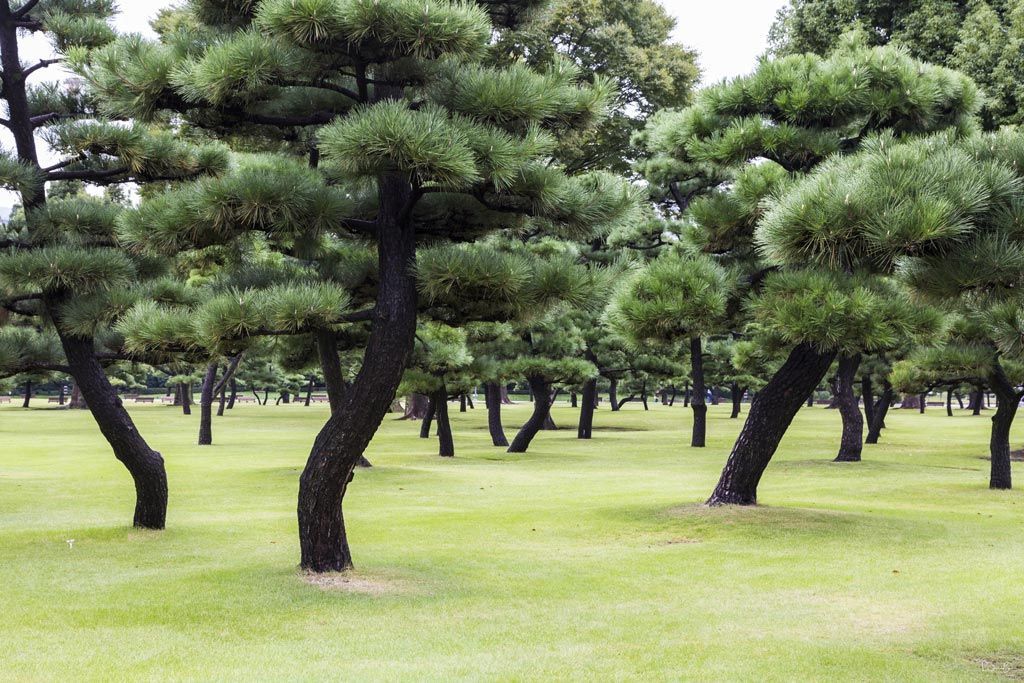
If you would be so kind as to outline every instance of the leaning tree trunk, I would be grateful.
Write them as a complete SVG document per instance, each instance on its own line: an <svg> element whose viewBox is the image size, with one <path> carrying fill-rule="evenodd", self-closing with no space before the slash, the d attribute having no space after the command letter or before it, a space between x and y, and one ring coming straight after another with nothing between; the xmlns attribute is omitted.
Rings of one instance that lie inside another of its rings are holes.
<svg viewBox="0 0 1024 683"><path fill-rule="evenodd" d="M419 437L423 439L429 438L432 424L436 414L437 408L437 403L433 395L428 398L427 407L421 423Z"/></svg>
<svg viewBox="0 0 1024 683"><path fill-rule="evenodd" d="M992 428L990 436L990 489L1008 490L1012 488L1011 465L1010 432L1019 404L1020 398L1007 377L1001 363L997 360L989 379L991 386L997 397L997 409L992 418Z"/></svg>
<svg viewBox="0 0 1024 683"><path fill-rule="evenodd" d="M388 173L378 179L379 206L376 221L379 285L372 317L372 328L365 348L362 365L339 411L331 416L316 438L305 468L301 476L297 510L302 568L317 572L345 570L352 567L352 559L345 530L342 503L355 466L384 418L399 386L407 360L413 348L417 318L417 296L415 276L415 234L409 214L414 198L409 180L400 174Z"/></svg>
<svg viewBox="0 0 1024 683"><path fill-rule="evenodd" d="M25 408L29 408L32 395L32 381L27 381L25 385L25 394L22 407Z"/></svg>
<svg viewBox="0 0 1024 683"><path fill-rule="evenodd" d="M237 380L233 377L230 382L230 393L228 401L227 409L232 409L234 408L237 396Z"/></svg>
<svg viewBox="0 0 1024 683"><path fill-rule="evenodd" d="M215 382L217 377L218 363L214 362L208 364L201 388L200 401L200 421L198 439L198 445L212 445L212 407L214 398Z"/></svg>
<svg viewBox="0 0 1024 683"><path fill-rule="evenodd" d="M863 405L863 410L866 424L870 426L873 420L874 408L873 383L870 374L865 374L861 379L861 397Z"/></svg>
<svg viewBox="0 0 1024 683"><path fill-rule="evenodd" d="M618 379L611 379L609 382L609 401L612 411L620 411L621 405L618 400L617 390L618 384Z"/></svg>
<svg viewBox="0 0 1024 683"><path fill-rule="evenodd" d="M716 488L707 502L711 505L737 504L742 505L756 505L758 483L793 419L810 393L815 390L828 371L836 352L819 352L812 345L804 343L794 348L784 364L753 400L745 423L729 457Z"/></svg>
<svg viewBox="0 0 1024 683"><path fill-rule="evenodd" d="M872 418L870 422L868 432L865 443L873 445L878 443L882 431L885 427L885 419L890 408L895 398L895 393L890 383L887 379L883 381L883 390L882 394L874 405L872 412Z"/></svg>
<svg viewBox="0 0 1024 683"><path fill-rule="evenodd" d="M861 354L843 355L839 359L835 385L835 395L842 421L842 433L840 447L835 462L861 462L863 440L864 420L859 408L854 389L857 371L861 361Z"/></svg>
<svg viewBox="0 0 1024 683"><path fill-rule="evenodd" d="M71 374L82 397L117 459L125 465L133 479L136 492L136 500L133 523L136 527L161 529L165 526L168 495L167 477L162 456L150 448L137 429L116 393L95 355L93 339L71 336L58 332Z"/></svg>
<svg viewBox="0 0 1024 683"><path fill-rule="evenodd" d="M509 453L525 453L533 439L542 428L550 413L552 395L548 384L542 377L530 376L527 380L534 395L534 404L531 416L519 431L507 451Z"/></svg>
<svg viewBox="0 0 1024 683"><path fill-rule="evenodd" d="M337 414L341 409L348 391L348 385L345 380L337 349L337 336L329 330L319 330L315 336L318 355L325 382L325 388L327 392L331 415ZM366 468L372 467L371 462L361 453L355 466Z"/></svg>
<svg viewBox="0 0 1024 683"><path fill-rule="evenodd" d="M582 399L578 429L578 439L592 439L593 419L595 410L597 390L597 378L586 380L583 386Z"/></svg>
<svg viewBox="0 0 1024 683"><path fill-rule="evenodd" d="M488 416L488 427L493 446L500 447L507 447L509 444L503 429L501 414L502 397L501 388L496 382L488 382L485 386L485 400Z"/></svg>
<svg viewBox="0 0 1024 683"><path fill-rule="evenodd" d="M439 456L444 457L454 457L455 453L452 433L448 409L448 399L447 390L443 382L440 388L435 392L433 400L435 407L435 418L437 422L437 433L439 445Z"/></svg>
<svg viewBox="0 0 1024 683"><path fill-rule="evenodd" d="M693 421L691 439L691 447L705 447L706 441L706 435L707 407L705 401L706 392L703 365L702 343L700 337L692 337L690 343L691 379L693 383L693 396L691 402L691 408L693 412Z"/></svg>

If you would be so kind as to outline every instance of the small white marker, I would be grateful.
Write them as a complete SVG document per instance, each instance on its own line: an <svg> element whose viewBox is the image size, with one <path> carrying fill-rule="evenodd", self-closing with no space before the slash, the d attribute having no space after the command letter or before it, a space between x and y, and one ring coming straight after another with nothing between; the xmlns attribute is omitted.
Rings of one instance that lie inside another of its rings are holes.
<svg viewBox="0 0 1024 683"><path fill-rule="evenodd" d="M69 549L73 549L73 544L74 546L75 539L67 539L66 541L67 545L68 543Z"/></svg>

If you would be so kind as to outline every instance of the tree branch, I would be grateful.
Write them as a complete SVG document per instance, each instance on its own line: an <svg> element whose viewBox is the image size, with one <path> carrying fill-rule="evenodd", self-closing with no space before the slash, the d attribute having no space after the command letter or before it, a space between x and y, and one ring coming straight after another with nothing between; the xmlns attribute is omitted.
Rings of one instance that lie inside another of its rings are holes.
<svg viewBox="0 0 1024 683"><path fill-rule="evenodd" d="M45 59L41 60L34 65L23 71L23 77L27 79L32 74L37 71L59 63L63 61L62 57L61 58Z"/></svg>
<svg viewBox="0 0 1024 683"><path fill-rule="evenodd" d="M28 15L35 7L38 4L39 0L29 0L13 13L13 17L16 19L21 19Z"/></svg>

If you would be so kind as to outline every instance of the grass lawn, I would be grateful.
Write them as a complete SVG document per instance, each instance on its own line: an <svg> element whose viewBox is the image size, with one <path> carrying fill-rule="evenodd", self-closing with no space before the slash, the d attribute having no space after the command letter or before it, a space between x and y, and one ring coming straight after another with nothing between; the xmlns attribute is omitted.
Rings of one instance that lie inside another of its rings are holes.
<svg viewBox="0 0 1024 683"><path fill-rule="evenodd" d="M837 411L803 410L761 484L761 508L709 510L699 505L711 491L740 422L729 420L726 405L710 411L708 449L688 448L689 409L631 405L618 414L598 410L592 442L575 440L575 412L563 404L554 411L561 432L542 432L524 457L489 447L483 408L453 416L458 458L436 458L436 442L417 439L418 425L387 419L368 453L376 468L358 472L345 505L357 571L313 586L298 572L295 511L298 473L327 407L241 406L214 423L214 447L194 446L198 418L161 405L133 409L140 429L166 458L172 495L166 532L132 530L132 485L85 412L0 408L0 679L173 679L504 680L1021 680L1024 671L1024 493L987 490L987 418L892 410L881 446L867 447L861 464L832 464L840 433ZM526 404L505 410L509 427L527 418ZM1024 470L1014 472L1024 492Z"/></svg>

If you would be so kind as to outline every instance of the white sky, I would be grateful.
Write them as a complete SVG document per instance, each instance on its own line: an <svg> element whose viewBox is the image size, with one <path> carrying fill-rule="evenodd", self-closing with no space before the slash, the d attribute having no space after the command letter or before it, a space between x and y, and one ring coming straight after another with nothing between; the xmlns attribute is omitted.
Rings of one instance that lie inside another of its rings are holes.
<svg viewBox="0 0 1024 683"><path fill-rule="evenodd" d="M758 57L766 48L767 33L778 9L787 4L786 0L666 0L659 0L677 20L676 39L699 52L704 84L712 84L724 78L743 74L752 70ZM175 0L121 0L118 24L122 31L147 32L148 21L162 8L175 4Z"/></svg>
<svg viewBox="0 0 1024 683"><path fill-rule="evenodd" d="M675 39L698 52L704 84L712 84L722 79L746 73L753 69L757 59L766 49L768 31L778 9L787 4L785 0L659 0L677 20ZM120 10L116 21L119 32L137 32L151 35L149 23L161 9L177 4L178 0L122 0L118 3ZM40 58L50 56L48 46L42 40L23 45L22 61L28 63ZM61 77L58 68L38 74L39 79ZM11 141L5 130L0 132L0 146L9 148ZM10 193L0 190L0 204L7 204ZM44 152L42 162L52 162Z"/></svg>

